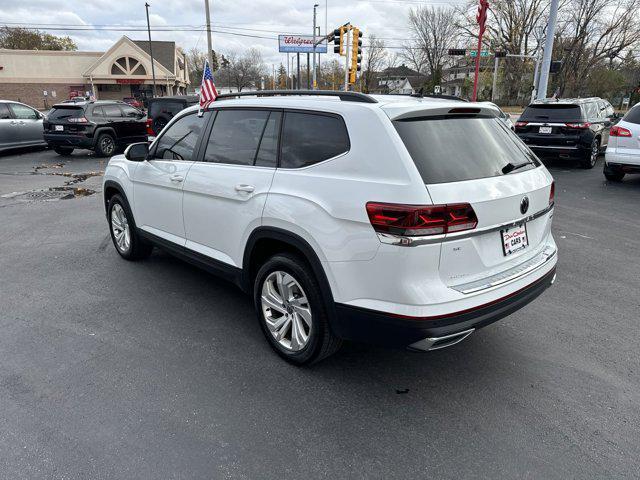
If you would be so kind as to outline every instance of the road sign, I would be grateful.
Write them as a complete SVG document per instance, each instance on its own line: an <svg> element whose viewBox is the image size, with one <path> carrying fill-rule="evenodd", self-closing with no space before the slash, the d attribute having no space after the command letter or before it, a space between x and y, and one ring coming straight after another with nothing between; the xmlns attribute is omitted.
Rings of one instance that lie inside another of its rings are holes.
<svg viewBox="0 0 640 480"><path fill-rule="evenodd" d="M434 88L434 94L437 95L441 94L441 86L439 85L435 85Z"/></svg>
<svg viewBox="0 0 640 480"><path fill-rule="evenodd" d="M279 35L279 52L284 53L313 53L313 41L314 37L311 35ZM327 53L327 45L326 41L323 41L317 45L315 49L316 53ZM315 40L318 41L319 37Z"/></svg>
<svg viewBox="0 0 640 480"><path fill-rule="evenodd" d="M480 56L483 57L488 57L490 53L488 50L482 50ZM470 50L469 53L470 57L475 58L477 55L477 50Z"/></svg>
<svg viewBox="0 0 640 480"><path fill-rule="evenodd" d="M43 91L43 96L46 97L48 96L48 91L44 90Z"/></svg>

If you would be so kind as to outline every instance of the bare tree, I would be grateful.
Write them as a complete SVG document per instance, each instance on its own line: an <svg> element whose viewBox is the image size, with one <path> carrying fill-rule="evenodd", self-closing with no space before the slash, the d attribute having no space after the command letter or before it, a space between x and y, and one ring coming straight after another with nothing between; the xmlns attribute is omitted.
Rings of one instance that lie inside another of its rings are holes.
<svg viewBox="0 0 640 480"><path fill-rule="evenodd" d="M387 54L384 41L377 38L374 34L369 37L368 45L363 48L364 52L363 72L360 78L362 91L365 93L369 93L375 82L376 74L383 68Z"/></svg>
<svg viewBox="0 0 640 480"><path fill-rule="evenodd" d="M458 41L459 29L455 19L454 9L449 7L441 7L425 6L410 10L409 17L409 28L413 36L411 44L407 47L417 48L417 52L406 48L403 56L409 55L417 60L415 66L423 60L428 74L432 76L432 83L436 84L440 82L444 65L447 57L448 49Z"/></svg>
<svg viewBox="0 0 640 480"><path fill-rule="evenodd" d="M231 86L236 87L239 92L245 88L253 86L257 87L260 83L260 77L265 74L266 68L261 55L257 49L251 48L244 53L240 58L234 53L227 55L228 65L226 72Z"/></svg>

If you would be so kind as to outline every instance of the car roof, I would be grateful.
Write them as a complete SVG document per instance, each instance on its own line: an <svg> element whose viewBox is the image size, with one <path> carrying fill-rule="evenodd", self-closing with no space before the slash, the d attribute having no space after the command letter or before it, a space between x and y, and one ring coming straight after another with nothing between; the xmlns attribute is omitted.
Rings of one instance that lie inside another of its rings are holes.
<svg viewBox="0 0 640 480"><path fill-rule="evenodd" d="M93 101L89 100L87 101L80 101L64 103L54 104L51 108L58 108L81 107L85 107L91 105L108 105L112 104L121 105L129 105L122 101L116 100L97 100Z"/></svg>
<svg viewBox="0 0 640 480"><path fill-rule="evenodd" d="M486 115L497 116L498 112L494 107L481 103L471 103L443 98L410 96L406 95L367 95L372 101L365 102L361 100L350 101L341 99L339 95L345 92L335 92L337 96L331 96L326 90L322 92L327 92L320 96L311 93L307 94L286 96L272 95L257 96L261 92L255 92L256 96L244 96L236 98L228 97L218 99L212 106L217 107L253 107L276 108L289 108L340 113L340 112L356 108L363 109L379 109L392 119L411 117L422 115L428 116L446 114L455 109L470 109ZM199 105L194 105L182 111L186 113L199 110Z"/></svg>
<svg viewBox="0 0 640 480"><path fill-rule="evenodd" d="M184 100L188 102L198 102L200 96L196 95L178 95L176 96L153 97L149 99L149 102L163 101L167 101Z"/></svg>
<svg viewBox="0 0 640 480"><path fill-rule="evenodd" d="M557 105L555 104L564 105L579 105L596 101L606 101L599 97L588 97L586 98L570 98L550 99L546 99L536 100L530 104L530 106L537 105L546 104Z"/></svg>

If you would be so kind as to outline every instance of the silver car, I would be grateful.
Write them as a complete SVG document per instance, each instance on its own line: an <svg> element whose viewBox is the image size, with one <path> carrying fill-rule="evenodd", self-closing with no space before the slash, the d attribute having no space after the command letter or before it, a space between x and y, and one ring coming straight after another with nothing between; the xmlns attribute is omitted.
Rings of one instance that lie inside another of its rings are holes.
<svg viewBox="0 0 640 480"><path fill-rule="evenodd" d="M0 100L0 151L17 148L35 146L46 146L43 136L43 123L44 115L38 111L27 105L17 102L6 100Z"/></svg>

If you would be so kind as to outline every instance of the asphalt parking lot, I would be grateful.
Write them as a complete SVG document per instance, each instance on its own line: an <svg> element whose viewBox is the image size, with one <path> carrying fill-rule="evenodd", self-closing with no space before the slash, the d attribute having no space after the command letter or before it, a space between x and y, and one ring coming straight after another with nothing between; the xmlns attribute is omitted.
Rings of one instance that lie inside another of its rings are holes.
<svg viewBox="0 0 640 480"><path fill-rule="evenodd" d="M421 354L348 343L336 356L309 368L294 368L272 353L257 324L250 299L233 286L159 251L141 264L120 260L110 241L100 196L100 176L105 161L78 153L65 159L48 150L0 156L0 475L4 479L330 478L639 478L640 472L640 355L637 348L640 328L640 176L628 176L621 185L604 181L601 158L593 171L558 162L549 167L556 180L555 238L560 248L557 283L534 303L449 349Z"/></svg>

